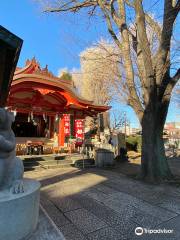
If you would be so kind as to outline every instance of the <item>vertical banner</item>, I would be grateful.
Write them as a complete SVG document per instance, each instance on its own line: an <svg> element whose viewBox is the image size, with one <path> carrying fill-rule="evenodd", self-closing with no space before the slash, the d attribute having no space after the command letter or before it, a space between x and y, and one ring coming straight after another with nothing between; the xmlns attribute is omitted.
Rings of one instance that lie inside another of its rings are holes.
<svg viewBox="0 0 180 240"><path fill-rule="evenodd" d="M63 114L64 120L64 133L65 137L68 136L70 136L70 114Z"/></svg>
<svg viewBox="0 0 180 240"><path fill-rule="evenodd" d="M78 142L83 142L84 134L84 130L83 132L84 127L83 124L84 126L84 121L81 119L76 119L75 122L75 137L77 138Z"/></svg>

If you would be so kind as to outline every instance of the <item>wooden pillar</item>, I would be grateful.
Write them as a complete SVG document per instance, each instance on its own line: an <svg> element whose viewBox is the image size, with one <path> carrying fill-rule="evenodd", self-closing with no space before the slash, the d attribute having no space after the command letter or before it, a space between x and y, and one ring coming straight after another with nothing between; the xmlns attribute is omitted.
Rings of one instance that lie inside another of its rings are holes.
<svg viewBox="0 0 180 240"><path fill-rule="evenodd" d="M49 119L49 126L50 138L53 138L54 134L54 123L55 125L54 121L54 117L52 116L50 116Z"/></svg>
<svg viewBox="0 0 180 240"><path fill-rule="evenodd" d="M64 117L62 116L59 120L59 127L58 142L59 146L64 146L65 140L64 125Z"/></svg>

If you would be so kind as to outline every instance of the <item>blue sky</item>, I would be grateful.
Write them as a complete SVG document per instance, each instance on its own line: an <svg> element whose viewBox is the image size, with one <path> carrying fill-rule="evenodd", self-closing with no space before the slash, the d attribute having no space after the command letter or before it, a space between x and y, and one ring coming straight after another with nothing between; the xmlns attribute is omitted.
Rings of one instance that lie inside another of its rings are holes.
<svg viewBox="0 0 180 240"><path fill-rule="evenodd" d="M23 66L27 58L31 59L34 55L40 63L42 67L48 64L48 68L55 74L57 75L59 69L66 68L71 69L80 67L79 58L79 53L102 37L109 37L103 22L97 21L96 19L92 27L91 20L83 16L67 15L60 16L55 14L43 14L40 7L32 0L2 0L0 10L0 24L20 37L24 40L23 46L18 64L19 66ZM127 112L127 115L133 127L137 127L139 124L134 112L129 107L121 105L120 109ZM180 112L173 102L170 107L167 119L167 121L173 121L178 120L178 113L180 116ZM112 106L117 109L117 105Z"/></svg>

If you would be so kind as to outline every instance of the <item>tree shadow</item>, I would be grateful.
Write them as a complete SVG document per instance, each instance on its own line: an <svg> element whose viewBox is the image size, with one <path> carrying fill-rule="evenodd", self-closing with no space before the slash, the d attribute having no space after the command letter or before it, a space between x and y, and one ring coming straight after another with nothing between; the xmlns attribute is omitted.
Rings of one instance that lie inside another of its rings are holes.
<svg viewBox="0 0 180 240"><path fill-rule="evenodd" d="M122 174L115 173L113 168L109 169L78 169L74 168L66 172L57 172L52 176L48 175L43 177L40 181L42 185L41 194L41 204L58 227L67 239L87 239L92 234L93 238L90 239L101 239L99 235L97 238L96 234L101 234L105 231L107 235L105 239L120 239L124 236L131 240L135 236L134 233L135 226L142 224L142 219L145 221L144 226L148 228L149 224L154 227L157 223L158 215L148 210L147 212L147 202L145 208L143 202L151 198L156 201L163 202L164 196L169 193L167 186L157 186L144 183L128 177ZM137 166L137 164L127 163L123 163L119 166L125 165L130 166Z"/></svg>

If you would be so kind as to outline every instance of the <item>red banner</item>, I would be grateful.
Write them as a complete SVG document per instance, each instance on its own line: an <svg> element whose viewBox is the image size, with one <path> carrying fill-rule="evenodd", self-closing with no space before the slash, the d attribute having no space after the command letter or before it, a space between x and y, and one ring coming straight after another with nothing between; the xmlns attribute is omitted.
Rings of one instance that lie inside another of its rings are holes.
<svg viewBox="0 0 180 240"><path fill-rule="evenodd" d="M64 118L64 135L66 136L70 136L70 115L68 114L63 114Z"/></svg>
<svg viewBox="0 0 180 240"><path fill-rule="evenodd" d="M79 140L83 140L84 136L84 130L83 132L84 127L83 124L84 126L84 121L80 119L76 119L75 122L75 137Z"/></svg>

